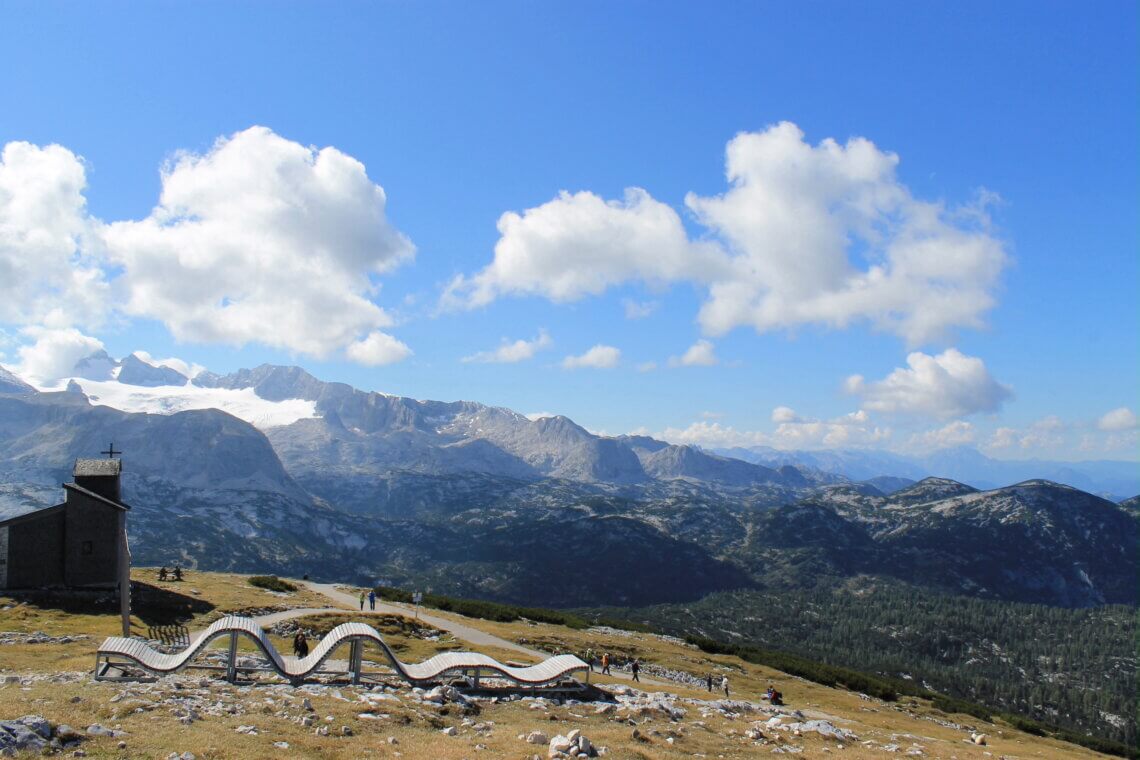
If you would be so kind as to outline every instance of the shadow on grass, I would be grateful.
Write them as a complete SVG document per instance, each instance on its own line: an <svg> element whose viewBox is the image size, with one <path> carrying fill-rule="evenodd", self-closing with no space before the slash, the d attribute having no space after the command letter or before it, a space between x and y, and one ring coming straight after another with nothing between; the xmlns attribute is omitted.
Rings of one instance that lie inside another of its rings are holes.
<svg viewBox="0 0 1140 760"><path fill-rule="evenodd" d="M131 613L148 626L170 625L187 621L195 616L212 611L216 607L206 600L182 594L164 587L160 587L132 580L131 587ZM68 589L49 589L32 591L7 593L9 597L42 609L58 610L70 614L101 615L118 615L120 611L117 592L108 590Z"/></svg>

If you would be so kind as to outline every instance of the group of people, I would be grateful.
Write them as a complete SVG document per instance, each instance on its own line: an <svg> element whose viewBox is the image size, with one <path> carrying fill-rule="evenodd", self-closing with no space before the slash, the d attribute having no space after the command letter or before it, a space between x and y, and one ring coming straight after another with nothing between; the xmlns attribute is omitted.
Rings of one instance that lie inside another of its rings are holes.
<svg viewBox="0 0 1140 760"><path fill-rule="evenodd" d="M770 684L763 698L768 700L772 706L783 705L782 693L775 689Z"/></svg>
<svg viewBox="0 0 1140 760"><path fill-rule="evenodd" d="M376 597L375 590L371 590L366 593L362 590L360 593L359 598L360 610L363 611L366 599L369 605L370 611L375 611Z"/></svg>
<svg viewBox="0 0 1140 760"><path fill-rule="evenodd" d="M729 687L729 680L727 675L723 675L718 681L719 687L723 689L724 694L727 698L730 694ZM714 685L715 677L711 672L706 675L706 683L708 691L711 692L714 690Z"/></svg>
<svg viewBox="0 0 1140 760"><path fill-rule="evenodd" d="M585 659L592 673L600 663L601 668L600 673L604 675L612 675L611 668L614 659L610 653L606 652L602 653L599 657L592 648L587 648L585 655ZM635 658L629 662L629 668L634 681L640 682L639 675L641 667L639 659Z"/></svg>
<svg viewBox="0 0 1140 760"><path fill-rule="evenodd" d="M176 564L171 572L165 566L161 567L158 573L158 581L166 581L172 578L175 581L183 581L183 571L180 566Z"/></svg>

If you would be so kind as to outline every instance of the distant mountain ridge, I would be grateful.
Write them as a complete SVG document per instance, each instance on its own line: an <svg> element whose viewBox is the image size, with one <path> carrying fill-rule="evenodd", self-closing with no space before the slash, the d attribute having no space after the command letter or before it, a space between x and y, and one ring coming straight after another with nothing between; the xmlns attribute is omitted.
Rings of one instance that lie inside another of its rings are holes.
<svg viewBox="0 0 1140 760"><path fill-rule="evenodd" d="M771 467L789 465L858 481L889 475L917 481L929 476L950 478L983 489L995 488L1010 483L1040 478L1066 484L1118 501L1140 493L1140 463L1106 460L1067 462L1035 460L995 460L969 447L944 449L922 456L908 456L877 450L790 451L759 446L746 448L712 448L711 452Z"/></svg>
<svg viewBox="0 0 1140 760"><path fill-rule="evenodd" d="M520 478L552 477L586 483L637 485L656 479L688 478L741 487L763 483L796 487L812 482L809 476L794 469L782 471L705 452L695 447L673 445L651 439L596 436L562 415L533 420L510 410L467 401L451 402L425 401L356 390L344 384L322 382L300 368L263 365L252 370L242 370L226 376L200 375L191 382L199 386L235 389L250 388L266 400L304 399L314 402L319 417L268 429L266 434L292 470L358 470L364 462L381 463L389 469L435 473L480 472Z"/></svg>
<svg viewBox="0 0 1140 760"><path fill-rule="evenodd" d="M1065 486L1036 480L985 492L948 478L877 477L855 482L812 466L776 462L768 466L640 436L598 437L561 415L533 420L509 410L470 402L418 401L320 381L299 367L263 366L222 376L202 372L188 382L133 356L119 362L97 355L80 367L100 379L74 377L63 392L38 392L13 379L0 392L0 516L53 502L74 458L98 452L112 439L125 453L125 497L143 506L131 516L132 550L140 563L180 561L216 569L251 570L390 581L515 602L552 605L639 604L695 599L715 591L756 586L811 586L861 574L884 575L953 593L1072 606L1135 601L1137 511ZM186 406L215 402L261 424L261 429L221 409ZM164 413L125 412L107 404L158 410Z"/></svg>

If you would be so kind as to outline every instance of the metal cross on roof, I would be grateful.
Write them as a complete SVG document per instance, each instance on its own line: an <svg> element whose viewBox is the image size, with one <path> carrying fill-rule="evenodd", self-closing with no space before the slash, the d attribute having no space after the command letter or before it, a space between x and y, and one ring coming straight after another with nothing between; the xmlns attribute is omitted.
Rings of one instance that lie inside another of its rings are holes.
<svg viewBox="0 0 1140 760"><path fill-rule="evenodd" d="M107 454L108 458L112 458L116 455L121 455L122 451L117 451L114 449L113 442L110 442L108 450L99 452L102 454Z"/></svg>

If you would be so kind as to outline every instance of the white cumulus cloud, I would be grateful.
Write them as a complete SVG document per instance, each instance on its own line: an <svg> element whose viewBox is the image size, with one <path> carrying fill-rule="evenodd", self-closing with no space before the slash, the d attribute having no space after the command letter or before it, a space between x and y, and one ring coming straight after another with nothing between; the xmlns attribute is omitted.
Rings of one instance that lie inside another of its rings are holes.
<svg viewBox="0 0 1140 760"><path fill-rule="evenodd" d="M0 156L0 323L56 329L96 330L110 316L160 320L178 340L239 345L253 342L321 358L355 345L354 357L377 351L371 335L393 321L375 302L380 276L414 256L414 247L385 217L385 191L369 179L361 162L332 147L317 149L292 142L260 126L220 139L205 154L179 153L162 169L162 189L158 204L147 218L105 224L86 213L84 162L62 146L39 147L23 142L8 143Z"/></svg>
<svg viewBox="0 0 1140 760"><path fill-rule="evenodd" d="M75 328L50 328L39 326L29 326L21 330L21 334L26 343L17 349L18 363L12 367L16 374L37 387L47 386L61 378L69 376L77 362L104 348L104 344L99 339L84 334Z"/></svg>
<svg viewBox="0 0 1140 760"><path fill-rule="evenodd" d="M505 339L498 348L490 351L479 352L461 359L464 362L489 363L515 363L532 358L537 351L550 347L553 342L546 330L542 328L536 338L530 340L520 339L512 342Z"/></svg>
<svg viewBox="0 0 1140 760"><path fill-rule="evenodd" d="M629 188L622 201L607 201L591 192L561 193L556 199L521 213L505 212L497 222L501 237L495 246L493 262L471 277L459 275L446 287L442 302L445 307L475 307L484 305L505 294L540 295L561 303L600 293L626 280L640 280L657 284L699 278L710 269L723 268L723 258L715 246L690 242L677 211L638 188Z"/></svg>
<svg viewBox="0 0 1140 760"><path fill-rule="evenodd" d="M374 331L364 338L348 345L345 350L346 357L354 362L367 366L378 366L396 363L405 359L412 355L412 350L406 345L394 337L381 331Z"/></svg>
<svg viewBox="0 0 1140 760"><path fill-rule="evenodd" d="M653 436L677 444L690 444L713 448L767 446L782 449L813 449L843 447L866 447L884 444L891 436L891 429L875 425L864 411L860 411L827 420L801 418L787 407L777 407L773 413L773 421L778 423L773 431L742 430L730 425L702 420L694 422L685 428L670 427Z"/></svg>
<svg viewBox="0 0 1140 760"><path fill-rule="evenodd" d="M91 253L95 223L87 216L85 199L86 175L83 161L61 145L40 147L24 142L10 142L0 154L0 322L21 325L37 325L62 328L81 323L97 326L105 317L108 286L97 257Z"/></svg>
<svg viewBox="0 0 1140 760"><path fill-rule="evenodd" d="M877 412L906 414L944 418L960 417L982 412L996 412L1013 394L1010 388L997 382L991 375L980 358L970 357L952 348L934 356L919 352L911 352L907 358L908 368L897 368L882 380L867 383L860 374L848 377L845 385L847 392L863 397L863 408Z"/></svg>
<svg viewBox="0 0 1140 760"><path fill-rule="evenodd" d="M795 422L799 421L799 417L792 408L785 406L778 406L773 409L771 416L771 421L778 424Z"/></svg>
<svg viewBox="0 0 1140 760"><path fill-rule="evenodd" d="M733 256L733 275L711 283L710 297L701 309L700 322L713 335L747 324L761 331L811 322L842 328L859 319L918 344L941 337L952 327L980 327L983 315L994 303L992 292L1007 259L1002 242L991 234L984 206L961 213L914 197L895 175L899 156L883 151L866 138L852 138L842 145L830 138L812 147L797 126L786 121L763 131L738 134L726 147L726 173L731 189L717 197L688 196L685 203L728 244Z"/></svg>
<svg viewBox="0 0 1140 760"><path fill-rule="evenodd" d="M709 198L690 193L684 201L706 232L690 240L676 211L639 188L629 188L623 200L610 202L590 192L565 193L538 208L502 214L492 263L473 275L456 277L443 294L443 305L469 308L486 304L503 295L541 295L559 303L576 300L630 280L659 286L684 280L708 292L697 318L706 334L715 336L744 325L762 332L812 323L841 329L859 321L899 335L911 346L946 337L956 329L981 327L1008 259L1003 242L992 232L986 204L995 197L982 191L973 205L958 209L914 197L897 177L898 156L861 137L842 144L830 138L813 147L796 125L785 122L761 131L740 133L726 145L727 192ZM638 316L642 310L627 303L627 316Z"/></svg>
<svg viewBox="0 0 1140 760"><path fill-rule="evenodd" d="M1121 407L1110 411L1103 415L1098 421L1097 425L1100 430L1107 431L1121 431L1135 429L1138 424L1137 416L1132 410L1126 407Z"/></svg>
<svg viewBox="0 0 1140 760"><path fill-rule="evenodd" d="M103 233L109 256L123 271L116 282L127 296L122 308L131 315L161 320L179 340L240 345L253 342L320 357L353 345L351 358L374 354L377 345L369 333L392 323L390 317L370 299L380 287L376 277L414 256L414 246L385 219L385 191L369 179L362 163L332 147L317 150L286 139L263 127L254 127L218 141L205 155L181 153L163 169L160 203L145 220L112 223Z"/></svg>
<svg viewBox="0 0 1140 760"><path fill-rule="evenodd" d="M680 357L670 357L668 362L670 367L691 366L713 366L719 363L715 353L715 345L707 339L700 339L686 350Z"/></svg>
<svg viewBox="0 0 1140 760"><path fill-rule="evenodd" d="M907 447L908 450L924 450L928 451L967 445L975 442L977 435L977 431L972 423L960 420L955 420L940 428L917 433L911 437Z"/></svg>
<svg viewBox="0 0 1140 760"><path fill-rule="evenodd" d="M791 420L778 423L770 438L772 446L783 449L853 447L864 447L883 444L892 436L892 429L875 425L864 410L855 412L827 420L822 420L796 417Z"/></svg>
<svg viewBox="0 0 1140 760"><path fill-rule="evenodd" d="M620 360L621 352L618 348L601 344L597 344L581 355L565 357L562 362L562 367L567 369L588 368L611 368L616 366Z"/></svg>
<svg viewBox="0 0 1140 760"><path fill-rule="evenodd" d="M1005 426L997 428L985 443L984 449L996 451L1018 448L1025 452L1047 453L1054 452L1064 445L1070 426L1055 415L1048 415L1023 428L1017 428Z"/></svg>

